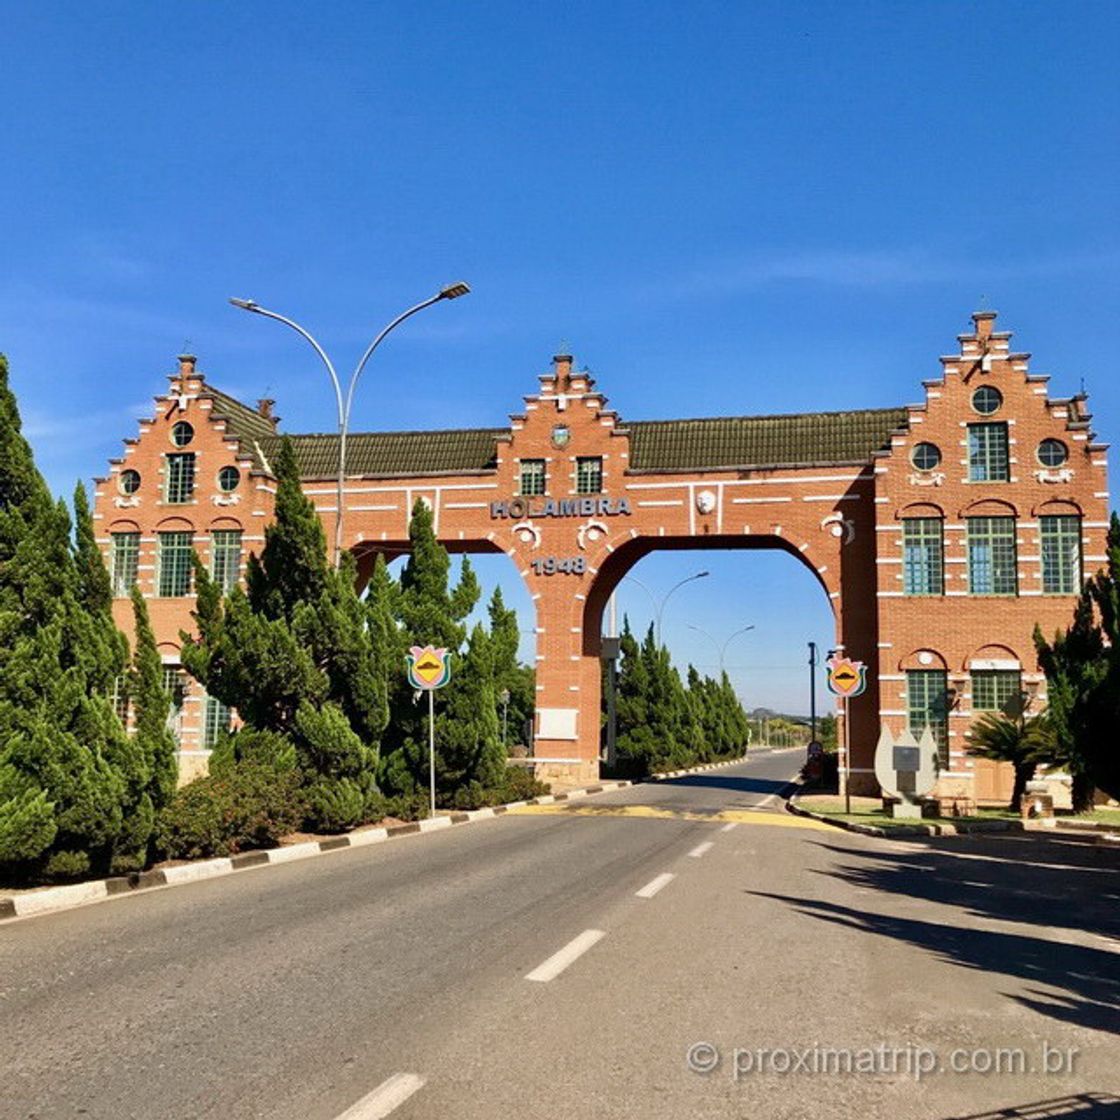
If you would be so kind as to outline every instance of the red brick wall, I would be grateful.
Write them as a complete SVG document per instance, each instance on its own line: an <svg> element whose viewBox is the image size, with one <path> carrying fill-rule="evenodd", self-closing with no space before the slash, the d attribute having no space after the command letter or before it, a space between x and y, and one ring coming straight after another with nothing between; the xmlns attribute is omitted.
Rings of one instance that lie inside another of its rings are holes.
<svg viewBox="0 0 1120 1120"><path fill-rule="evenodd" d="M872 758L881 719L896 731L905 723L902 673L924 649L947 664L953 684L961 685L962 705L952 717L951 778L961 785L983 766L963 757L969 659L987 645L1004 646L1022 662L1026 681L1039 685L1030 636L1036 620L1048 631L1068 622L1073 599L1038 595L1038 511L1076 507L1084 516L1086 571L1102 560L1108 501L1103 449L1093 449L1087 430L1069 430L1071 405L1047 399L1044 380L1028 375L1026 355L1010 354L1007 335L991 333L992 318L979 316L976 334L961 337L962 353L943 360L944 381L927 383L925 403L911 408L909 432L898 432L889 451L863 465L681 474L632 471L627 430L586 373L573 370L570 357L558 357L497 448L497 470L450 475L347 480L345 538L367 572L373 554L406 552L408 514L418 497L432 505L438 537L453 551L504 551L515 562L536 604L538 757L558 760L541 768L566 777L594 777L599 749L599 639L602 611L611 591L633 563L654 548L782 548L812 569L834 608L837 646L869 666L868 693L852 702L852 788L873 791ZM209 531L218 525L243 528L246 551L259 547L272 510L273 484L267 476L255 475L228 435L209 419L202 378L191 359L183 361L171 389L97 490L98 536L107 547L111 531L132 524L143 533L141 588L153 595L155 535L161 528L190 524L204 562L209 562ZM979 500L1000 500L1019 517L1021 597L995 600L966 596L963 520ZM546 459L548 499L576 499L575 459L583 455L603 459L603 496L629 502L629 513L588 511L565 517L494 517L491 504L516 497L521 459ZM902 597L899 519L916 502L938 507L946 521L947 595L938 599ZM967 482L965 438L973 391L980 382L995 384L1005 396L1000 414L1011 430L1012 482L981 485ZM172 424L180 418L193 422L199 465L196 499L188 506L166 506L158 484ZM154 626L170 658L178 648L178 630L189 629L191 599L151 601ZM1047 482L1033 456L1040 438L1062 438L1070 448L1069 474ZM944 456L936 485L913 470L908 455L919 439L938 443ZM305 483L331 535L337 501L333 479ZM228 463L240 465L244 476L235 503L218 505L217 470ZM124 467L138 469L145 480L135 505L118 493L117 478ZM532 566L547 557L578 561L583 572L546 574ZM184 718L183 746L198 746L201 701ZM129 630L127 602L121 601L117 620ZM985 347L991 355L984 372L977 365ZM558 425L568 430L567 443L554 438Z"/></svg>

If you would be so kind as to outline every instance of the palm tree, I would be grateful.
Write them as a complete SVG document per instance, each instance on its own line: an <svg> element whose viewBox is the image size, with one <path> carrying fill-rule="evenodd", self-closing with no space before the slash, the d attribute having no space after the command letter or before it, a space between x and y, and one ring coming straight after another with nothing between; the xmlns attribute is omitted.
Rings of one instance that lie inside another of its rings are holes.
<svg viewBox="0 0 1120 1120"><path fill-rule="evenodd" d="M970 741L968 749L972 755L1010 763L1014 769L1014 783L1009 809L1018 813L1027 783L1033 779L1038 765L1050 762L1053 758L1054 737L1050 720L1047 713L1031 718L1026 717L1025 706L1020 705L1023 709L1020 714L1015 715L1004 712L987 712L972 724L969 735Z"/></svg>

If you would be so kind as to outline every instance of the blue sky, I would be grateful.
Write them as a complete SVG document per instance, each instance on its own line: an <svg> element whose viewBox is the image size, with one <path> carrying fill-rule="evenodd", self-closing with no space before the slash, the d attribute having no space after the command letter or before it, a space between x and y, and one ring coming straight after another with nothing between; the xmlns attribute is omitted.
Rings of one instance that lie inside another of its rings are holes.
<svg viewBox="0 0 1120 1120"><path fill-rule="evenodd" d="M0 4L0 337L41 467L60 492L104 469L187 344L216 384L249 399L270 394L290 427L327 430L333 421L324 377L295 335L227 307L228 295L250 296L302 320L346 367L393 314L452 279L468 279L473 295L415 318L376 356L356 412L361 428L500 425L565 340L625 417L650 418L890 405L912 401L981 302L994 306L1059 394L1087 385L1102 439L1120 437L1117 217L1120 17L1114 3L450 3ZM797 563L779 554L665 554L650 556L634 572L658 593L705 565L713 575L678 592L666 612L665 636L680 661L714 662L711 642L685 625L705 627L720 641L740 625L757 625L727 655L746 702L805 710L804 641L831 641L831 615L822 593ZM649 598L625 584L621 605L644 624ZM488 560L482 574L513 588L512 569Z"/></svg>

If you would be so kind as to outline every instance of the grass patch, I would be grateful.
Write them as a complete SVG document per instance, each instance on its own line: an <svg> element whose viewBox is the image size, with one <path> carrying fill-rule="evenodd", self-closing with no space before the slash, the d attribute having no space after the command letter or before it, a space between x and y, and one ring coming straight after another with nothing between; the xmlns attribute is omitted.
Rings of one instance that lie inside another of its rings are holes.
<svg viewBox="0 0 1120 1120"><path fill-rule="evenodd" d="M1082 821L1088 821L1096 823L1101 823L1112 826L1120 826L1120 808L1097 807L1087 812L1075 815L1067 814L1059 814L1059 820L1064 816L1068 819Z"/></svg>
<svg viewBox="0 0 1120 1120"><path fill-rule="evenodd" d="M845 812L845 800L841 796L809 795L799 799L796 803L803 808L832 820L882 827L886 829L908 827L917 824L950 824L972 820L1019 820L1018 815L1009 811L1006 807L980 808L973 817L954 817L924 816L919 819L895 819L888 810L884 810L879 799L855 797L851 799L851 812Z"/></svg>

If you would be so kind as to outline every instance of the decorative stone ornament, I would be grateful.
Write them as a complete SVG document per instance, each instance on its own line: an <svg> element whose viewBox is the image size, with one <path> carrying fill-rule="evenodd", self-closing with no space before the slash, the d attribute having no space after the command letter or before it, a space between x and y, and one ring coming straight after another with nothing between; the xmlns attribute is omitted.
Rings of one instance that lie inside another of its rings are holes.
<svg viewBox="0 0 1120 1120"><path fill-rule="evenodd" d="M530 520L523 520L512 526L511 531L519 541L533 548L539 547L541 536L540 530Z"/></svg>
<svg viewBox="0 0 1120 1120"><path fill-rule="evenodd" d="M558 449L564 449L570 444L571 434L570 428L566 425L557 425L552 429L551 438L551 442L554 447Z"/></svg>
<svg viewBox="0 0 1120 1120"><path fill-rule="evenodd" d="M909 730L904 730L896 740L889 729L883 725L874 758L874 772L884 796L893 800L892 816L903 819L918 819L921 815L921 799L932 790L937 778L939 763L936 743L928 725L924 730L920 740L916 741Z"/></svg>
<svg viewBox="0 0 1120 1120"><path fill-rule="evenodd" d="M609 530L604 522L596 520L591 520L580 526L577 532L577 542L580 549L585 551L589 544L593 545L606 536Z"/></svg>
<svg viewBox="0 0 1120 1120"><path fill-rule="evenodd" d="M911 485L920 486L942 486L945 480L945 474L942 472L915 472L908 475L908 480Z"/></svg>
<svg viewBox="0 0 1120 1120"><path fill-rule="evenodd" d="M716 509L717 499L715 493L710 490L703 490L696 494L696 509L702 514L706 515L711 513Z"/></svg>
<svg viewBox="0 0 1120 1120"><path fill-rule="evenodd" d="M835 538L843 538L843 544L850 544L855 538L855 528L854 521L845 518L839 513L834 513L821 520L821 529L826 531Z"/></svg>
<svg viewBox="0 0 1120 1120"><path fill-rule="evenodd" d="M1072 482L1074 475L1074 471L1070 468L1067 467L1058 469L1038 469L1033 472L1035 477L1039 482L1051 484Z"/></svg>

